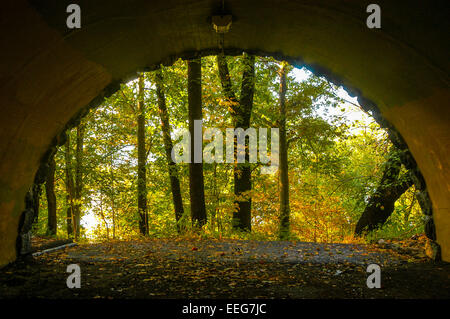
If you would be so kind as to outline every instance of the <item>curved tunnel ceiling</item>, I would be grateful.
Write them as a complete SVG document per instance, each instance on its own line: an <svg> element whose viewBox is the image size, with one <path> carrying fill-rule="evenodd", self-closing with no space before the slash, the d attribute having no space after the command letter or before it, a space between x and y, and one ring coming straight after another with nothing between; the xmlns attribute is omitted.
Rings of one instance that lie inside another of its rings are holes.
<svg viewBox="0 0 450 319"><path fill-rule="evenodd" d="M220 38L212 29L209 17L220 11L222 1L166 0L162 1L126 0L75 1L81 6L81 29L69 30L66 25L66 8L72 0L15 0L4 3L0 13L2 50L0 54L0 211L0 265L15 259L14 247L19 217L24 207L22 198L32 181L43 155L69 120L88 104L99 102L105 94L110 94L119 83L141 70L154 68L160 63L170 64L174 58L217 52ZM353 95L358 95L362 104L378 107L384 117L400 132L414 156L425 178L432 201L437 234L445 260L450 260L450 113L448 103L450 96L449 25L446 1L427 2L419 1L377 1L382 11L382 29L369 29L366 25L368 1L350 0L345 1L325 0L284 1L262 0L227 0L225 10L233 15L233 25L224 38L224 49L231 54L243 50L255 53L266 53L286 58L298 65L306 64L312 70L342 85Z"/></svg>

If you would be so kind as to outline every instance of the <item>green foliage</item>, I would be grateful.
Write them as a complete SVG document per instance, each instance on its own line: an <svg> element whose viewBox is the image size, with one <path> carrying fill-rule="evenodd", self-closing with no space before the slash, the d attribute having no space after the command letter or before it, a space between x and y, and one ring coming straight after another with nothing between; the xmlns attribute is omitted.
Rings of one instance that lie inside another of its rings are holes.
<svg viewBox="0 0 450 319"><path fill-rule="evenodd" d="M367 203L368 196L375 190L391 147L385 131L363 112L339 97L339 88L307 72L308 76L300 82L294 75L293 69L289 67L287 79L287 125L292 240L339 242L351 240L354 226ZM138 237L136 117L137 113L137 80L121 85L120 90L85 117L86 129L84 144L82 214L85 224L82 229L82 236L93 239L122 239ZM252 191L247 195L252 197L252 221L254 226L252 234L233 232L231 226L232 213L236 209L233 188L233 164L225 163L204 164L205 193L208 222L200 235L194 235L190 226L188 164L178 164L185 216L181 219L187 230L185 236L204 236L214 238L240 238L264 240L276 240L278 224L278 175L265 175L260 172L261 164L252 164ZM150 237L177 237L174 210L155 91L154 76L151 72L145 74L146 133L148 150L147 163L147 198L149 210ZM257 57L254 104L251 127L276 127L279 119L278 95L279 85L278 78L279 62L271 58ZM173 141L177 143L176 134L187 127L187 67L185 61L179 60L170 67L163 67L164 88ZM228 128L233 125L223 96L215 57L202 58L202 83L204 127ZM371 235L370 239L408 236L423 231L423 219L412 189L397 202L395 211L384 227ZM57 195L58 237L66 237L66 210L69 204L66 199L64 146L56 154L55 190ZM227 57L234 91L239 95L243 70L242 57ZM46 222L45 192L41 197L41 211L35 229L35 233L44 233ZM74 141L75 132L68 132ZM358 114L358 119L348 116Z"/></svg>

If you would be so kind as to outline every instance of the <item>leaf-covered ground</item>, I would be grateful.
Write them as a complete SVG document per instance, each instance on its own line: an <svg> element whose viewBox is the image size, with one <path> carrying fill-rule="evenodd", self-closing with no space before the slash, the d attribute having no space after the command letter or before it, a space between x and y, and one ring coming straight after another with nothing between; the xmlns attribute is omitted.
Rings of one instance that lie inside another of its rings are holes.
<svg viewBox="0 0 450 319"><path fill-rule="evenodd" d="M159 240L112 242L96 244L84 244L45 254L10 265L0 270L0 298L101 298L113 299L132 298L293 298L450 298L450 264L432 262L426 259L421 251L401 245L364 245L228 240L215 241L211 240ZM382 288L378 289L367 289L366 280L369 274L365 269L372 263L380 264ZM66 285L67 274L66 269L69 264L78 264L81 268L81 289L69 289Z"/></svg>

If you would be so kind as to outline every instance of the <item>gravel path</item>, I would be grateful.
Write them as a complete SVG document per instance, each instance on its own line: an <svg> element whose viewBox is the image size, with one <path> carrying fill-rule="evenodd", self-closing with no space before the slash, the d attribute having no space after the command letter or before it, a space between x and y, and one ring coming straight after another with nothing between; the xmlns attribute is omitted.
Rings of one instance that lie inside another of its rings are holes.
<svg viewBox="0 0 450 319"><path fill-rule="evenodd" d="M450 298L450 263L434 263L418 255L412 256L398 250L382 249L375 245L329 244L276 241L256 241L234 240L211 241L149 240L145 241L113 242L80 245L39 255L30 260L21 261L0 270L0 298L126 299L169 298L189 299L218 298L222 299L237 298L280 298L284 299L313 298ZM369 289L366 284L367 276L367 266L373 263L380 265L382 273L381 289ZM81 271L81 289L70 289L66 287L67 267L71 264L79 264Z"/></svg>
<svg viewBox="0 0 450 319"><path fill-rule="evenodd" d="M404 263L404 256L399 255L390 250L380 250L373 246L348 244L335 244L277 241L253 241L241 240L184 242L180 241L158 240L146 242L120 242L113 245L98 244L83 246L68 251L68 259L84 261L105 261L123 258L129 259L127 255L137 258L155 253L164 258L177 260L184 259L199 262L213 262L217 261L228 262L234 262L238 261L245 262L275 262L305 264L329 264L348 263L358 265L364 265L375 263L386 265Z"/></svg>

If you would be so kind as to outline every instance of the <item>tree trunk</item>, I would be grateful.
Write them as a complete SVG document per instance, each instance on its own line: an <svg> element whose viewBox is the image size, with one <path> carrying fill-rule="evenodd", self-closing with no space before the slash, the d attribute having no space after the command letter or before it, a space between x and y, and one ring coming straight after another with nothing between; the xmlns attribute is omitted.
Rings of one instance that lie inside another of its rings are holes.
<svg viewBox="0 0 450 319"><path fill-rule="evenodd" d="M67 234L70 238L73 234L73 228L74 222L73 218L74 214L74 182L72 172L72 160L71 155L70 130L67 134L67 139L65 145L65 174L66 196L66 203L67 207L66 216Z"/></svg>
<svg viewBox="0 0 450 319"><path fill-rule="evenodd" d="M49 161L49 168L47 173L45 187L46 191L47 203L48 213L47 234L52 235L56 235L57 231L57 226L56 203L56 198L54 186L54 181L56 165L54 154Z"/></svg>
<svg viewBox="0 0 450 319"><path fill-rule="evenodd" d="M77 128L76 148L75 159L76 157L75 176L75 193L74 218L73 217L74 223L75 239L78 240L80 236L80 230L81 208L81 204L83 185L83 151L84 135L85 127L83 123L80 123Z"/></svg>
<svg viewBox="0 0 450 319"><path fill-rule="evenodd" d="M238 102L232 88L231 80L226 59L224 55L217 55L217 61L222 87L227 103L228 108L233 119L235 128L241 128L245 130L249 128L253 104L253 100L255 83L255 56L244 54L243 60L244 68L242 79L240 100ZM236 163L234 170L234 192L238 209L233 215L233 228L246 231L251 231L251 198L247 193L252 190L251 175L251 167L249 161L249 149L248 138L246 138L245 145L245 163ZM236 157L237 145L237 139L235 135L235 144L234 148Z"/></svg>
<svg viewBox="0 0 450 319"><path fill-rule="evenodd" d="M111 182L113 186L113 189L111 193L111 202L112 222L112 227L113 239L117 238L116 237L116 221L115 214L116 216L115 209L115 198L114 189L115 185L114 183L115 179L113 167L113 163L112 154L111 156L111 172L110 170L111 178Z"/></svg>
<svg viewBox="0 0 450 319"><path fill-rule="evenodd" d="M35 182L32 187L33 200L33 204L34 218L33 223L38 221L39 215L40 206L41 188L41 184Z"/></svg>
<svg viewBox="0 0 450 319"><path fill-rule="evenodd" d="M110 185L111 189L107 191L106 196L108 197L109 194L111 212L112 224L112 238L115 239L116 229L115 207L115 193L116 185L115 180L116 182L114 171L114 162L113 153L111 153L110 156L109 166L110 180ZM107 231L109 237L109 228ZM112 139L110 143L113 143Z"/></svg>
<svg viewBox="0 0 450 319"><path fill-rule="evenodd" d="M146 173L146 157L147 159L145 140L145 124L146 110L144 100L144 78L143 74L140 74L138 80L138 112L137 121L138 127L137 138L138 160L138 210L140 219L139 222L139 228L142 235L147 236L148 234L148 223L147 200Z"/></svg>
<svg viewBox="0 0 450 319"><path fill-rule="evenodd" d="M394 210L395 204L399 197L411 187L414 184L407 173L403 179L399 181L399 177L401 166L400 157L395 156L394 152L391 152L380 182L378 187L373 195L369 199L369 201L355 228L355 235L360 235L367 231L372 231L382 226L390 216Z"/></svg>
<svg viewBox="0 0 450 319"><path fill-rule="evenodd" d="M191 211L191 219L194 227L200 227L207 223L204 189L203 168L203 162L195 163L195 148L202 150L202 145L196 145L195 140L194 127L194 120L202 120L202 101L201 78L201 59L200 59L188 60L188 93L189 115L189 128L191 139L191 146L190 150L191 160L189 166L190 203ZM197 132L197 134L202 134L202 132Z"/></svg>
<svg viewBox="0 0 450 319"><path fill-rule="evenodd" d="M163 86L163 76L161 70L157 70L155 73L155 81L159 112L161 123L163 138L170 181L174 208L178 232L183 232L183 226L179 223L184 213L179 176L178 168L176 164L172 159L171 153L172 151L173 145L171 137L171 132L169 120Z"/></svg>
<svg viewBox="0 0 450 319"><path fill-rule="evenodd" d="M286 105L285 101L286 97L286 69L288 65L286 62L282 62L280 69L280 84L279 97L280 109L279 132L280 145L279 156L280 193L280 211L279 240L285 240L289 239L290 225L289 189L288 168L288 159L286 135Z"/></svg>

